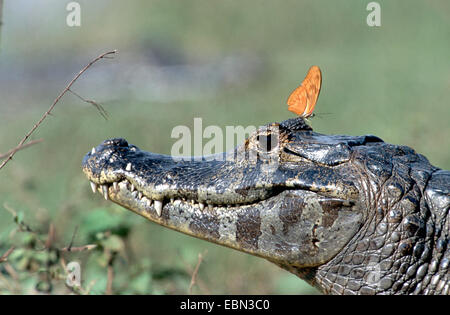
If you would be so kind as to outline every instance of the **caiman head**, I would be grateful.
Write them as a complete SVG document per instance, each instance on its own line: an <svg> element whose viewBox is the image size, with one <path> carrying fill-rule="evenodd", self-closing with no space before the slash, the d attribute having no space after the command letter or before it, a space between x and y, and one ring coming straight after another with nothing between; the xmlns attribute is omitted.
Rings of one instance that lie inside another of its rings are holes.
<svg viewBox="0 0 450 315"><path fill-rule="evenodd" d="M83 170L90 181L93 192L100 191L104 197L156 223L187 234L264 258L296 274L328 294L331 290L330 280L322 272L340 254L340 261L359 249L348 245L358 239L363 242L369 224L377 221L377 210L374 206L380 179L383 185L388 185L384 164L394 155L412 153L410 148L388 145L375 136L327 136L312 131L301 117L261 127L248 137L245 142L229 152L197 158L183 158L146 152L122 139L109 139L96 147L83 158ZM376 148L380 145L386 145L382 155Z"/></svg>

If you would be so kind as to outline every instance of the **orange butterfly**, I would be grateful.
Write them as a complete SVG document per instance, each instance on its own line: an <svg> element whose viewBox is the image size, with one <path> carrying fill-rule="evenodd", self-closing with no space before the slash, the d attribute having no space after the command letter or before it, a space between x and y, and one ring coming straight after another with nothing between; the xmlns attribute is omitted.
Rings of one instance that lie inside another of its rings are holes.
<svg viewBox="0 0 450 315"><path fill-rule="evenodd" d="M312 66L309 70L306 76L301 85L294 90L289 97L287 101L288 106L288 110L297 114L301 117L307 118L311 116L313 112L320 92L321 86L321 80L322 80L320 68L317 66Z"/></svg>

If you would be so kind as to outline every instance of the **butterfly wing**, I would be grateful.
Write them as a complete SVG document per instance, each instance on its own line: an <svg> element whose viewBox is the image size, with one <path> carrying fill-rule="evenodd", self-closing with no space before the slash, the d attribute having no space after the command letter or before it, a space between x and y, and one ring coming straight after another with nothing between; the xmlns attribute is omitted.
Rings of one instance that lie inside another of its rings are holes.
<svg viewBox="0 0 450 315"><path fill-rule="evenodd" d="M300 116L304 116L307 106L307 95L306 90L303 85L301 85L295 89L291 94L289 97L287 102L288 106L288 110L295 113Z"/></svg>
<svg viewBox="0 0 450 315"><path fill-rule="evenodd" d="M288 106L288 110L295 113L300 116L306 118L312 115L320 92L321 84L321 72L319 66L312 66L309 70L306 76L301 85L294 90L289 97L287 102Z"/></svg>

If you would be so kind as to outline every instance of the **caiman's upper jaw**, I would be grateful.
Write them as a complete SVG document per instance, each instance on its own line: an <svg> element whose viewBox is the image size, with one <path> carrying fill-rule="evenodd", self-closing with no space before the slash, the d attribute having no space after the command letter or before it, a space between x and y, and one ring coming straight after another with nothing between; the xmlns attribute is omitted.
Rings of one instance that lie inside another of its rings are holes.
<svg viewBox="0 0 450 315"><path fill-rule="evenodd" d="M331 137L313 132L300 117L279 123L270 124L257 130L241 145L226 154L219 154L212 159L175 161L173 157L141 151L136 146L130 145L123 139L106 140L86 155L83 160L83 171L91 182L92 189L96 192L100 188L106 199L111 185L116 191L120 182L132 192L137 190L137 197L146 197L150 203L156 200L158 205L165 200L191 200L202 207L206 204L231 206L249 204L265 200L283 191L297 189L315 192L331 197L351 201L357 200L359 193L352 180L342 175L341 169L351 161L352 147L383 141L373 136L352 137L344 136Z"/></svg>
<svg viewBox="0 0 450 315"><path fill-rule="evenodd" d="M129 200L133 200L133 210L148 208L154 209L159 216L164 205L170 201L171 204L186 203L202 210L206 207L230 207L258 202L264 200L280 191L277 187L271 187L265 186L228 189L226 177L236 179L236 173L233 169L220 167L234 162L220 160L198 161L177 161L170 156L155 154L142 151L135 146L129 145L125 139L111 139L104 142L87 153L83 160L83 170L90 181L93 192L100 191L105 198L121 204L120 199L126 195ZM220 176L215 172L221 170L231 169L221 174L225 179L218 181Z"/></svg>
<svg viewBox="0 0 450 315"><path fill-rule="evenodd" d="M126 194L128 199L134 202L126 207L135 210L147 208L155 210L159 216L166 203L187 203L202 210L206 207L225 207L232 208L264 201L287 190L305 190L352 203L357 199L358 192L351 182L343 180L336 168L319 165L326 159L342 160L349 157L342 154L336 158L334 152L345 151L336 146L326 144L327 151L333 154L320 154L321 161L313 161L307 160L318 156L308 156L309 152L300 145L287 141L281 145L276 156L285 162L278 161L273 165L260 160L256 163L224 160L176 161L170 156L156 154L142 151L135 146L129 145L125 139L109 139L91 150L83 159L83 170L91 182L92 190L101 192L106 199L122 204L121 200ZM261 137L256 134L251 137L247 143L254 143ZM314 137L308 136L302 141L318 141ZM237 148L233 155L241 148L249 149L244 145Z"/></svg>
<svg viewBox="0 0 450 315"><path fill-rule="evenodd" d="M328 196L353 202L358 198L358 192L351 180L341 177L339 166L348 162L351 156L351 147L381 140L366 136L349 138L336 136L332 138L312 132L302 119L293 119L277 124L271 124L256 131L243 144L232 151L201 160L175 160L170 156L145 152L119 138L107 140L93 149L83 158L83 171L90 180L93 191L100 189L105 198L109 198L110 192L109 185L116 192L120 184L131 192L137 191L138 201L144 197L144 203L151 204L156 200L157 210L164 201L186 200L203 208L208 205L232 206L249 204L265 200L285 190L306 190Z"/></svg>

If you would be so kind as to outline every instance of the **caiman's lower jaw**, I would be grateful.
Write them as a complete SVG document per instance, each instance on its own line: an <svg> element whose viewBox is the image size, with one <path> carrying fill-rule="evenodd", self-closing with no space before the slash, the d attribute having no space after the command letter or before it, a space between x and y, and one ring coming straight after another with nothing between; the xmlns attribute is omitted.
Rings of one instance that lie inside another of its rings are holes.
<svg viewBox="0 0 450 315"><path fill-rule="evenodd" d="M174 199L153 200L149 198L127 179L121 179L115 182L100 185L90 182L94 192L100 191L104 197L154 222L183 233L262 257L281 265L304 267L313 267L328 261L359 229L362 216L357 205L350 201L331 197L307 190L295 189L282 190L265 199L248 204L221 205L204 203L191 200ZM341 237L335 238L337 232L341 233Z"/></svg>
<svg viewBox="0 0 450 315"><path fill-rule="evenodd" d="M111 183L97 184L92 181L90 183L93 193L100 192L103 196L105 200L110 200L146 217L147 217L152 213L160 217L162 216L162 212L164 207L169 204L175 207L182 205L182 204L193 211L197 210L204 211L211 211L218 208L229 209L257 204L270 198L254 201L250 203L230 204L216 204L207 202L200 202L196 200L183 197L178 197L164 198L160 200L154 200L148 196L136 186L127 179L121 179Z"/></svg>
<svg viewBox="0 0 450 315"><path fill-rule="evenodd" d="M164 200L153 200L146 196L141 191L137 190L135 186L126 179L124 179L108 184L108 183L99 185L91 181L91 188L94 193L98 191L102 194L105 200L111 199L112 201L121 204L123 204L119 201L124 200L124 196L128 195L127 203L134 205L132 211L145 211L149 212L151 210L155 212L159 216L161 216L164 204ZM173 198L170 203L174 203L175 201ZM180 200L176 201L180 202Z"/></svg>

